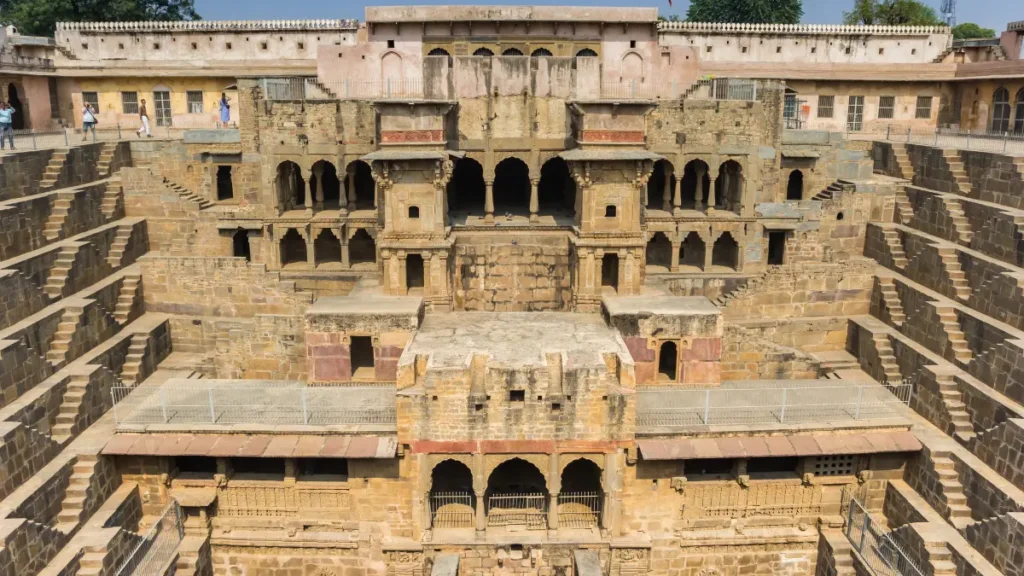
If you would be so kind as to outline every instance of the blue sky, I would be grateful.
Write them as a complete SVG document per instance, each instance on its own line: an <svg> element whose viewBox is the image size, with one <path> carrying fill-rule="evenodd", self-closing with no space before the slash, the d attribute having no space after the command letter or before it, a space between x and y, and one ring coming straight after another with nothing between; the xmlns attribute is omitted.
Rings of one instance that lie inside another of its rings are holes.
<svg viewBox="0 0 1024 576"><path fill-rule="evenodd" d="M366 1L344 0L244 0L196 0L196 8L204 19L290 19L313 18L356 18L362 20L365 6L370 5L449 4L478 4L497 5L504 4L618 6L657 6L662 15L677 13L683 15L688 4L688 0L673 0L674 7L669 9L668 0L523 0L519 1L411 0L374 0ZM1002 31L1008 21L1024 19L1024 5L1018 0L959 0L959 22L973 21L983 26ZM842 12L852 6L854 0L804 0L804 23L840 23ZM937 9L941 0L925 0ZM1014 5L1020 7L1016 11L1009 9Z"/></svg>

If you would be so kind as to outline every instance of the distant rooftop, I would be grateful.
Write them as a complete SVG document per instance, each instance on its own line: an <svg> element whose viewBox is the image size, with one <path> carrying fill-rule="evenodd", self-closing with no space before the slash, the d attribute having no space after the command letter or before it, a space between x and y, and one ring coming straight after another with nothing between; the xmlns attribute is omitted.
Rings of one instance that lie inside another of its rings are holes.
<svg viewBox="0 0 1024 576"><path fill-rule="evenodd" d="M386 7L366 7L366 23L446 22L497 21L606 23L633 23L652 24L657 22L658 12L656 8L632 8L564 6L390 6Z"/></svg>

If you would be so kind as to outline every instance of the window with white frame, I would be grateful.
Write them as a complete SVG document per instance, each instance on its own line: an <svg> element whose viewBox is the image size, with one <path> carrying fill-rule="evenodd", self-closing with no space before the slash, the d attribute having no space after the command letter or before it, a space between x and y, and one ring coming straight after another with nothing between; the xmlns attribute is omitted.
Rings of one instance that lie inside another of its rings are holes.
<svg viewBox="0 0 1024 576"><path fill-rule="evenodd" d="M199 91L186 91L187 111L190 114L199 114L203 113L203 92Z"/></svg>

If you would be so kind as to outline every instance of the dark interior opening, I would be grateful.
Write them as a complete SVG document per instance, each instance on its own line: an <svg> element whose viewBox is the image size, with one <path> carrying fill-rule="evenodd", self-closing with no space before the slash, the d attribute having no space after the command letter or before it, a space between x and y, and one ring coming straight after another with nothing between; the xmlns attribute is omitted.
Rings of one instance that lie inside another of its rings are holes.
<svg viewBox="0 0 1024 576"><path fill-rule="evenodd" d="M374 240L365 229L358 229L349 241L349 249L350 261L351 265L376 262L376 249Z"/></svg>
<svg viewBox="0 0 1024 576"><path fill-rule="evenodd" d="M538 186L538 203L539 213L557 215L573 215L575 208L576 185L571 176L567 163L561 157L554 157L546 162L541 168L541 174Z"/></svg>
<svg viewBox="0 0 1024 576"><path fill-rule="evenodd" d="M218 166L216 179L217 187L217 197L219 201L228 200L233 198L232 167L230 166Z"/></svg>
<svg viewBox="0 0 1024 576"><path fill-rule="evenodd" d="M375 187L370 166L364 161L358 160L351 163L348 168L354 176L350 177L346 185L346 189L348 196L349 209L357 210L370 210L375 207L374 194Z"/></svg>
<svg viewBox="0 0 1024 576"><path fill-rule="evenodd" d="M373 375L374 365L374 351L371 337L367 336L352 336L350 340L350 355L352 372L354 377L361 370L369 370L368 376Z"/></svg>
<svg viewBox="0 0 1024 576"><path fill-rule="evenodd" d="M725 232L716 241L713 248L712 259L712 265L725 267L736 270L738 262L738 245L729 232Z"/></svg>
<svg viewBox="0 0 1024 576"><path fill-rule="evenodd" d="M206 479L213 478L217 471L217 459L210 457L186 456L180 456L175 458L174 462L177 469L179 478L185 478Z"/></svg>
<svg viewBox="0 0 1024 576"><path fill-rule="evenodd" d="M318 168L323 168L320 172L320 178L317 184L322 195L325 208L334 209L338 209L340 205L341 183L338 177L336 168L330 162L320 161L314 164L314 179Z"/></svg>
<svg viewBox="0 0 1024 576"><path fill-rule="evenodd" d="M20 96L16 87L12 82L8 87L8 102L15 112L12 116L12 122L11 126L13 130L21 130L25 128L25 124L27 113L20 101Z"/></svg>
<svg viewBox="0 0 1024 576"><path fill-rule="evenodd" d="M278 165L277 178L278 195L284 210L295 208L305 207L306 199L305 181L303 180L299 166L295 163L291 161L285 161Z"/></svg>
<svg viewBox="0 0 1024 576"><path fill-rule="evenodd" d="M484 215L486 189L482 166L476 161L470 158L464 158L457 161L451 180L447 186L448 208L450 213L458 212L475 215Z"/></svg>
<svg viewBox="0 0 1024 576"><path fill-rule="evenodd" d="M671 163L664 160L659 160L655 164L650 178L647 185L647 208L653 210L672 209L672 196L674 192L675 180L674 168ZM666 182L668 186L668 199L667 206L665 201L666 187Z"/></svg>
<svg viewBox="0 0 1024 576"><path fill-rule="evenodd" d="M698 200L703 204L707 198L710 190L711 182L707 164L699 160L695 160L688 163L685 168L683 180L681 183L681 205L683 209L694 209ZM698 182L698 171L700 178L700 182Z"/></svg>
<svg viewBox="0 0 1024 576"><path fill-rule="evenodd" d="M486 492L488 497L494 494L547 494L546 482L542 474L534 465L519 458L514 458L497 466L488 478L488 483Z"/></svg>
<svg viewBox="0 0 1024 576"><path fill-rule="evenodd" d="M689 480L704 477L712 477L714 478L731 475L733 470L733 459L693 459L684 461L684 473Z"/></svg>
<svg viewBox="0 0 1024 576"><path fill-rule="evenodd" d="M803 174L800 170L793 170L789 176L787 188L787 200L802 200L803 198L804 181Z"/></svg>
<svg viewBox="0 0 1024 576"><path fill-rule="evenodd" d="M281 265L284 266L291 264L304 263L308 262L306 242L296 229L289 229L282 239L280 245Z"/></svg>
<svg viewBox="0 0 1024 576"><path fill-rule="evenodd" d="M409 254L406 258L406 284L407 289L415 289L424 287L424 260L420 254Z"/></svg>
<svg viewBox="0 0 1024 576"><path fill-rule="evenodd" d="M706 244L697 232L690 232L684 240L681 246L680 263L687 266L693 266L703 270L706 259Z"/></svg>
<svg viewBox="0 0 1024 576"><path fill-rule="evenodd" d="M328 263L341 263L341 245L339 241L330 230L322 229L314 241L314 258L317 265Z"/></svg>
<svg viewBox="0 0 1024 576"><path fill-rule="evenodd" d="M578 493L595 492L600 493L602 490L601 478L602 474L601 469L592 461L585 459L580 459L572 462L566 466L561 475L561 489L562 493Z"/></svg>
<svg viewBox="0 0 1024 576"><path fill-rule="evenodd" d="M676 381L678 368L678 350L675 342L662 342L659 357L659 380Z"/></svg>
<svg viewBox="0 0 1024 576"><path fill-rule="evenodd" d="M516 158L507 158L498 164L495 170L495 179L493 188L495 211L496 215L512 214L517 215L528 215L531 184L529 178L529 170L525 162Z"/></svg>
<svg viewBox="0 0 1024 576"><path fill-rule="evenodd" d="M301 458L297 460L298 468L298 480L315 481L346 481L348 478L348 460L341 458Z"/></svg>
<svg viewBox="0 0 1024 576"><path fill-rule="evenodd" d="M281 458L232 458L231 463L232 473L233 477L243 479L276 480L283 480L285 472L285 461Z"/></svg>
<svg viewBox="0 0 1024 576"><path fill-rule="evenodd" d="M605 254L602 259L601 280L602 287L611 287L617 291L618 287L619 263L619 259L617 254Z"/></svg>
<svg viewBox="0 0 1024 576"><path fill-rule="evenodd" d="M796 474L799 461L797 457L776 457L774 458L752 458L747 461L747 474L752 475L764 474L767 475L790 474Z"/></svg>
<svg viewBox="0 0 1024 576"><path fill-rule="evenodd" d="M667 271L671 267L672 253L673 248L671 243L664 233L656 232L648 243L646 249L646 261L648 268L653 267L658 267L663 268Z"/></svg>
<svg viewBox="0 0 1024 576"><path fill-rule="evenodd" d="M251 249L247 231L240 228L234 233L232 238L233 250L233 257L244 257L247 262L251 261Z"/></svg>
<svg viewBox="0 0 1024 576"><path fill-rule="evenodd" d="M786 231L768 231L768 265L783 265L785 259Z"/></svg>

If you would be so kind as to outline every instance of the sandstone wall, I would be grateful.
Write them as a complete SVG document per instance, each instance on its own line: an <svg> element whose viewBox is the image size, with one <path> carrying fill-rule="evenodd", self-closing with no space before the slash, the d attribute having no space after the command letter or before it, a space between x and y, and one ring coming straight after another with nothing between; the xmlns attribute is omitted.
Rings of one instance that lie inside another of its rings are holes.
<svg viewBox="0 0 1024 576"><path fill-rule="evenodd" d="M1024 490L1024 419L1010 419L981 433L972 438L969 445L972 452L979 458L1020 489Z"/></svg>
<svg viewBox="0 0 1024 576"><path fill-rule="evenodd" d="M481 311L527 311L566 310L569 304L572 269L572 259L570 247L565 237L557 236L547 237L535 235L531 237L475 237L465 240L461 236L455 246L453 284L455 288L454 307L458 310Z"/></svg>
<svg viewBox="0 0 1024 576"><path fill-rule="evenodd" d="M754 319L857 315L869 313L874 263L859 260L841 264L822 263L792 267L778 267L749 282L742 288L731 294L722 310L726 320L739 321Z"/></svg>
<svg viewBox="0 0 1024 576"><path fill-rule="evenodd" d="M1020 552L1024 547L1024 514L1016 513L994 518L968 526L965 531L965 537L971 544L975 548L1003 574L1010 576L1021 576L1024 572L1024 560Z"/></svg>

